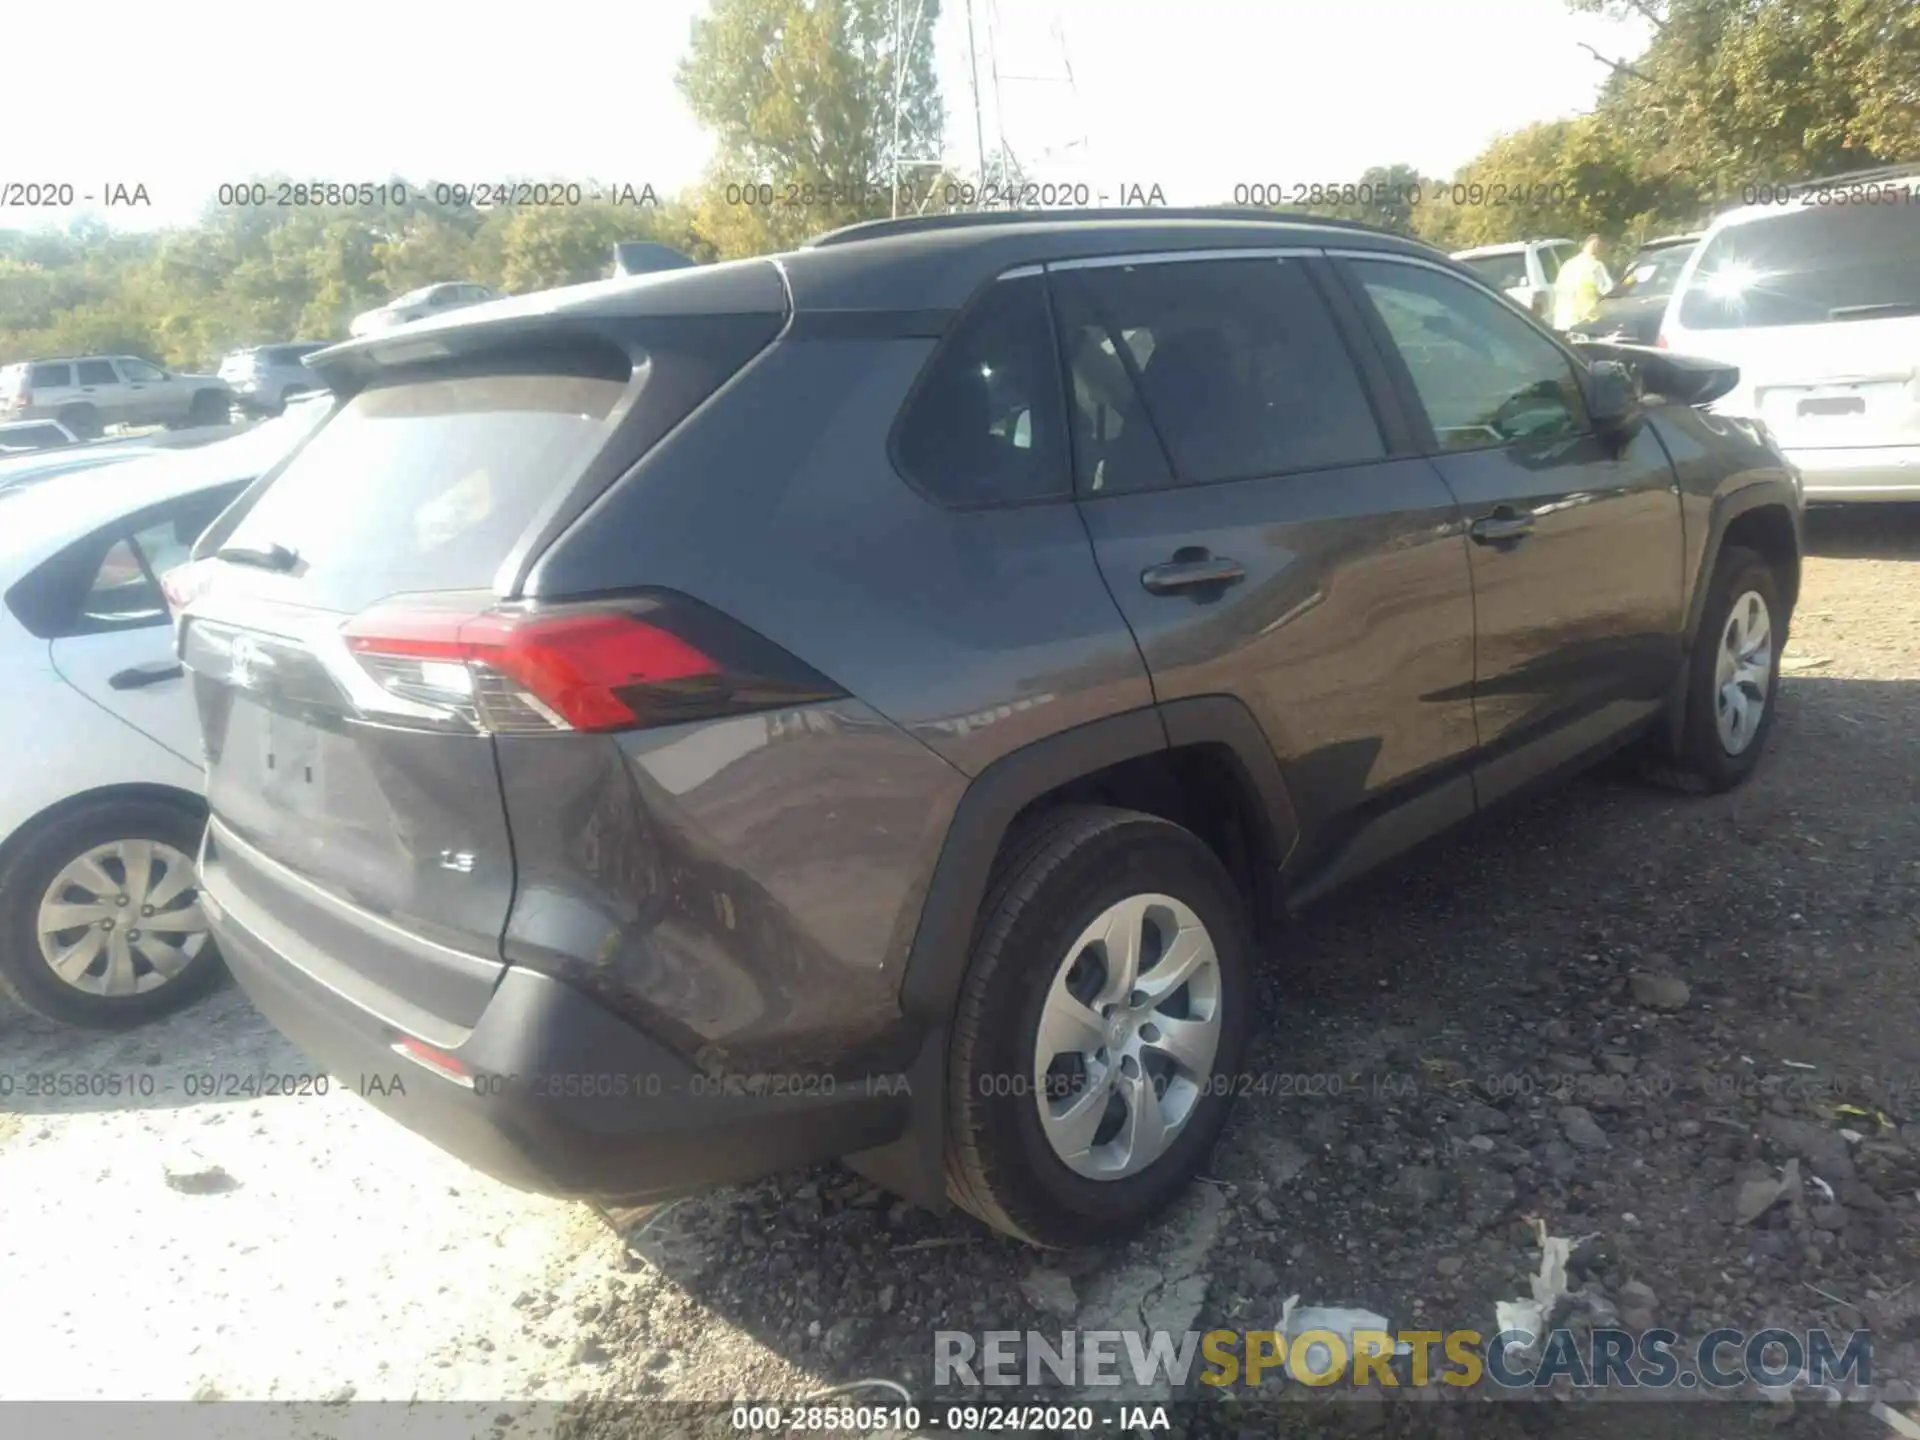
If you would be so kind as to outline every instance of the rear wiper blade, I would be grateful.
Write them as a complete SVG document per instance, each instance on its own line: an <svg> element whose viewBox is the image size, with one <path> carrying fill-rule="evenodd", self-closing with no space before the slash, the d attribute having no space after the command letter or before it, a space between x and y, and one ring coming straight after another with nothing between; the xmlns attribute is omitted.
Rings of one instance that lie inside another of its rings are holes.
<svg viewBox="0 0 1920 1440"><path fill-rule="evenodd" d="M1920 301L1909 301L1839 307L1828 311L1828 318L1837 321L1874 318L1920 315Z"/></svg>
<svg viewBox="0 0 1920 1440"><path fill-rule="evenodd" d="M288 571L298 563L299 558L296 552L282 545L276 543L263 548L240 546L227 546L214 551L214 558L250 565L273 571Z"/></svg>

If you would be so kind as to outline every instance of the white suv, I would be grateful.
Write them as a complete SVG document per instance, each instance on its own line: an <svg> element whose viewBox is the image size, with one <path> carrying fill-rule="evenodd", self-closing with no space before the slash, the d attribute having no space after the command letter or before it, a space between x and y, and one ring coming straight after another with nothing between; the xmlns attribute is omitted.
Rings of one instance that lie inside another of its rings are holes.
<svg viewBox="0 0 1920 1440"><path fill-rule="evenodd" d="M1553 285L1562 265L1578 251L1579 246L1569 239L1553 238L1477 247L1453 253L1453 257L1475 272L1486 284L1501 291L1544 321L1553 314Z"/></svg>
<svg viewBox="0 0 1920 1440"><path fill-rule="evenodd" d="M1791 190L1782 203L1742 208L1717 219L1679 276L1661 324L1659 345L1739 366L1740 382L1714 409L1761 419L1803 474L1807 501L1920 500L1920 167L1818 182Z"/></svg>
<svg viewBox="0 0 1920 1440"><path fill-rule="evenodd" d="M82 440L97 437L108 424L218 425L228 423L234 396L227 384L216 376L174 373L132 356L93 356L38 359L0 367L0 421L55 419Z"/></svg>

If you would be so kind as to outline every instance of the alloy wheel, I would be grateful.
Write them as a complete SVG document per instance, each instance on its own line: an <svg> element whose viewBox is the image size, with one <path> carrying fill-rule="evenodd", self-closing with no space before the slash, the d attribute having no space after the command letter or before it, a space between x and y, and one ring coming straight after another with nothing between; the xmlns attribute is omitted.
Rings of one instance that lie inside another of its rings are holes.
<svg viewBox="0 0 1920 1440"><path fill-rule="evenodd" d="M147 839L127 839L100 845L77 857L56 875L43 894L35 921L42 958L63 983L89 994L115 999L161 988L185 969L209 942L208 925L199 901L194 860L171 845Z"/></svg>
<svg viewBox="0 0 1920 1440"><path fill-rule="evenodd" d="M1749 748L1758 732L1768 703L1773 657L1770 614L1765 599L1756 591L1748 590L1735 600L1723 628L1717 655L1714 691L1716 727L1723 748L1729 756L1739 756Z"/></svg>
<svg viewBox="0 0 1920 1440"><path fill-rule="evenodd" d="M1076 1173L1099 1181L1138 1174L1167 1152L1206 1095L1221 1037L1222 975L1213 940L1192 907L1163 894L1136 894L1109 906L1086 927L1061 961L1045 999L1037 1033L1033 1078L1042 1128L1056 1155Z"/></svg>

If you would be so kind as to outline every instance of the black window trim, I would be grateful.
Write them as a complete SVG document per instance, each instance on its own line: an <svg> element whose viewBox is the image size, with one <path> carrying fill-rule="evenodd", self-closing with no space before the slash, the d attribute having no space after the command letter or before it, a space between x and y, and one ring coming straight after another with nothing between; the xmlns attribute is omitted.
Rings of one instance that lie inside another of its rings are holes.
<svg viewBox="0 0 1920 1440"><path fill-rule="evenodd" d="M99 567L117 543L127 542L145 578L160 592L159 580L136 537L142 529L170 518L226 489L230 491L225 504L230 505L244 492L247 483L228 480L150 503L113 519L40 559L3 597L16 620L39 640L54 641L156 628L171 622L164 598L157 618L87 619L83 606ZM70 572L85 566L84 582L77 575L72 582L74 589L61 598L70 609L57 624L42 624L43 616L22 614L15 606L14 591L22 589L32 590L50 569ZM224 513L224 505L210 516L203 533Z"/></svg>
<svg viewBox="0 0 1920 1440"><path fill-rule="evenodd" d="M1406 364L1349 261L1388 261L1431 271L1462 281L1503 306L1550 343L1568 365L1582 400L1583 427L1574 433L1577 437L1596 434L1586 403L1586 382L1591 373L1588 364L1556 334L1503 292L1494 289L1466 268L1439 264L1421 257L1376 250L1330 249L1326 252L1341 283L1356 308L1371 340L1392 378L1399 403L1425 458L1503 450L1525 442L1521 440L1506 440L1479 445L1442 448Z"/></svg>
<svg viewBox="0 0 1920 1440"><path fill-rule="evenodd" d="M1420 430L1404 412L1404 402L1392 377L1351 328L1362 316L1350 313L1351 299L1337 291L1325 274L1330 251L1321 245L1216 247L1203 250L1161 250L1075 258L1045 263L1049 276L1049 306L1052 310L1051 272L1163 264L1254 259L1299 260L1342 343L1381 436L1383 455L1242 476L1231 476L1195 481L1181 480L1150 412L1144 409L1174 482L1165 486L1110 492L1081 491L1077 463L1071 469L1076 501L1086 503L1125 499L1134 496L1272 481L1300 475L1317 475L1385 464L1420 455ZM1073 401L1066 370L1068 359L1061 351L1056 325L1055 346L1068 405ZM1138 392L1138 375L1129 357L1120 357ZM1362 250L1347 252L1369 257L1397 252Z"/></svg>
<svg viewBox="0 0 1920 1440"><path fill-rule="evenodd" d="M920 368L896 412L886 440L886 454L891 467L900 480L925 501L947 511L957 513L1014 509L1072 503L1075 499L1069 408L1071 397L1066 386L1065 361L1059 347L1052 296L1043 264L1023 263L992 274L953 312L953 317ZM1066 433L1062 449L1065 469L1057 493L1025 498L958 501L935 494L905 465L900 445L902 431L917 401L969 320L995 286L1004 281L1039 278L1046 314L1047 346L1055 379L1060 420Z"/></svg>

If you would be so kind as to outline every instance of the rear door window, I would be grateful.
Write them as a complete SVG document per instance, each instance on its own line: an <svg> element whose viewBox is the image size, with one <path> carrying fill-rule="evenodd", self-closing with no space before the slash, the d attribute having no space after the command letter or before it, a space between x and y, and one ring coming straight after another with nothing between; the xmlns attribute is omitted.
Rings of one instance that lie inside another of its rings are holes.
<svg viewBox="0 0 1920 1440"><path fill-rule="evenodd" d="M1920 206L1898 198L1892 203L1800 208L1725 228L1707 243L1681 297L1678 319L1684 328L1705 330L1800 325L1920 313Z"/></svg>
<svg viewBox="0 0 1920 1440"><path fill-rule="evenodd" d="M897 461L907 477L936 499L959 506L1030 501L1066 496L1069 488L1059 368L1056 361L1043 278L1031 275L998 280L963 314L939 348L901 416L896 445Z"/></svg>
<svg viewBox="0 0 1920 1440"><path fill-rule="evenodd" d="M78 383L83 386L115 385L120 382L111 362L103 359L78 362L76 368Z"/></svg>
<svg viewBox="0 0 1920 1440"><path fill-rule="evenodd" d="M1073 362L1077 480L1087 494L1247 479L1384 459L1387 448L1360 379L1318 289L1300 260L1257 258L1062 269L1052 277L1067 351Z"/></svg>

